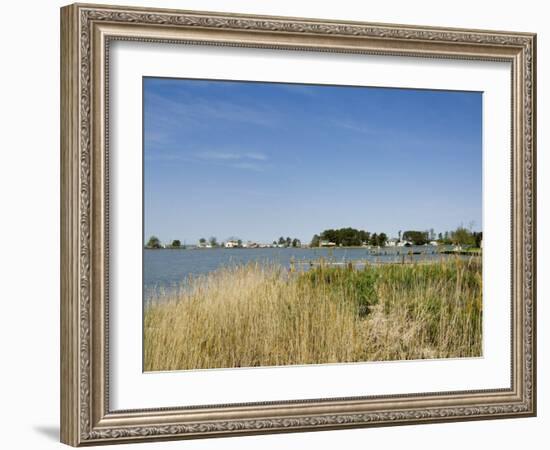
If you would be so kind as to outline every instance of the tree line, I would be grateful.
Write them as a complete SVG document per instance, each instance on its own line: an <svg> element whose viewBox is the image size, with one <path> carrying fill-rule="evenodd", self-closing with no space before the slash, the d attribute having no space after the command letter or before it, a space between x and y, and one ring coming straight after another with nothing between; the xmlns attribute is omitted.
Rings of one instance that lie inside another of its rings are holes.
<svg viewBox="0 0 550 450"><path fill-rule="evenodd" d="M158 237L154 236L150 237L145 246L148 249L175 248L185 248L185 245L182 245L181 241L177 239L173 240L171 244L164 246ZM278 240L273 240L272 246L277 247L291 247L296 248L302 246L300 239L296 238L286 237L287 238L281 236ZM216 237L213 236L207 239L203 237L199 239L199 246L204 246L208 245L213 248L224 247L225 245L225 241L220 243ZM235 237L231 237L226 240L236 243L236 247L244 247L243 241L240 239Z"/></svg>
<svg viewBox="0 0 550 450"><path fill-rule="evenodd" d="M462 245L475 247L480 248L482 242L483 236L482 232L471 231L464 227L459 227L453 231L447 231L444 233L439 233L438 237L438 241L444 244Z"/></svg>
<svg viewBox="0 0 550 450"><path fill-rule="evenodd" d="M325 230L319 234L315 234L312 239L310 246L313 247L320 247L324 242L333 243L337 246L359 246L363 245L384 246L388 239L387 235L383 232L378 234L369 232L364 230L360 230L349 227L345 228L335 229L329 229Z"/></svg>
<svg viewBox="0 0 550 450"><path fill-rule="evenodd" d="M272 243L273 246L294 247L294 248L299 247L301 247L301 242L300 240L296 238L292 239L289 237L285 238L281 236L278 240L278 241L274 240Z"/></svg>
<svg viewBox="0 0 550 450"><path fill-rule="evenodd" d="M161 242L159 238L153 235L149 239L145 247L149 249L171 248L186 248L182 244L180 240L176 239L172 241L173 242L165 247L164 247Z"/></svg>
<svg viewBox="0 0 550 450"><path fill-rule="evenodd" d="M398 231L398 241L409 242L413 245L423 245L436 240L439 244L468 246L480 248L482 241L482 232L476 232L461 226L452 231L441 232L436 235L433 229L422 231L416 230ZM384 247L389 239L386 233L373 233L348 227L337 229L328 229L314 235L310 243L310 247L318 247L331 243L337 246L347 247L367 245ZM186 248L177 238L165 247L157 236L151 236L145 247L149 249L172 248ZM295 248L303 246L299 238L284 237L282 236L272 242L272 246L277 247ZM219 243L215 236L208 239L204 238L198 239L201 246L208 244L213 248L222 247L224 243ZM234 237L227 240L237 242L237 247L243 247L243 241Z"/></svg>
<svg viewBox="0 0 550 450"><path fill-rule="evenodd" d="M424 231L416 231L412 230L403 232L399 231L399 240L404 239L402 240L410 242L414 245L423 245L432 241L435 241L443 245L457 245L477 247L477 248L481 247L482 239L482 232L478 232L470 230L462 226L460 226L452 231L439 232L436 237L433 229Z"/></svg>
<svg viewBox="0 0 550 450"><path fill-rule="evenodd" d="M482 237L482 232L476 232L461 226L452 231L440 232L437 237L433 229L422 231L416 230L398 231L398 242L408 242L414 245L424 245L430 242L434 241L444 245L457 245L477 247L481 247ZM348 228L330 229L325 230L319 234L315 234L312 239L310 245L312 247L318 247L331 242L337 246L360 246L365 245L378 246L382 247L386 245L388 238L387 234L383 232L379 233L371 233L367 231L346 227Z"/></svg>

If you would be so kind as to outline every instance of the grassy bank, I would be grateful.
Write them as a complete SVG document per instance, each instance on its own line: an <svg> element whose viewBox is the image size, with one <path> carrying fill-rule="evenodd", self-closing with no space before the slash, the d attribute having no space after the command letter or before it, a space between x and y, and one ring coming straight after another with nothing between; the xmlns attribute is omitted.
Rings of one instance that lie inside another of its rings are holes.
<svg viewBox="0 0 550 450"><path fill-rule="evenodd" d="M425 264L368 266L361 270L321 265L305 273L289 273L281 267L255 264L225 268L191 280L190 287L176 294L169 294L146 308L144 318L145 371L322 363L481 356L482 303L481 260L474 257L467 261L456 259Z"/></svg>

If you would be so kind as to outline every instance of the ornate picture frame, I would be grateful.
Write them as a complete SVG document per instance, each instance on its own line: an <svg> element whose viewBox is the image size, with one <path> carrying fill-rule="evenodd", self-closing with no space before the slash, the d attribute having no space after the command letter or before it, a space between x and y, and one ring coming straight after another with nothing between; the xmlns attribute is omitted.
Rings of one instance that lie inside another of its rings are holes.
<svg viewBox="0 0 550 450"><path fill-rule="evenodd" d="M535 416L536 412L536 231L536 35L529 33L441 28L203 12L75 4L61 8L61 441L72 446L284 432L293 432L362 427ZM113 410L110 406L109 373L109 112L108 108L109 88L108 70L111 44L118 40L214 46L454 59L469 61L503 61L511 64L511 133L512 137L511 230L511 384L509 388L446 392L410 393L399 395L280 401L208 406L129 410Z"/></svg>

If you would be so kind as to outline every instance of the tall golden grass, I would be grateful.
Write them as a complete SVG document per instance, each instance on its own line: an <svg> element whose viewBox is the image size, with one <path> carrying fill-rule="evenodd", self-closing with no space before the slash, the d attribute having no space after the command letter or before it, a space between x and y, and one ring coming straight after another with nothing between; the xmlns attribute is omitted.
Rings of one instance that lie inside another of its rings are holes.
<svg viewBox="0 0 550 450"><path fill-rule="evenodd" d="M371 265L359 270L348 267L335 268L323 264L305 273L291 273L276 265L252 264L224 268L191 280L185 289L154 299L144 311L144 367L148 371L265 366L282 365L481 356L482 312L481 258L474 257L467 261L457 259L436 262L400 265Z"/></svg>

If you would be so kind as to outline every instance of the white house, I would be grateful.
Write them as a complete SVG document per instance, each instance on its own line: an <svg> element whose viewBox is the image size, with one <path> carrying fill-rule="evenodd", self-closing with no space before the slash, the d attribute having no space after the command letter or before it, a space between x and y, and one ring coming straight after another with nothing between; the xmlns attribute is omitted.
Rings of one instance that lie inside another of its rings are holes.
<svg viewBox="0 0 550 450"><path fill-rule="evenodd" d="M238 241L234 240L228 240L225 244L225 248L234 248L239 247L239 245Z"/></svg>
<svg viewBox="0 0 550 450"><path fill-rule="evenodd" d="M389 238L386 242L386 246L389 247L394 247L398 245L398 240L394 238L390 239Z"/></svg>

